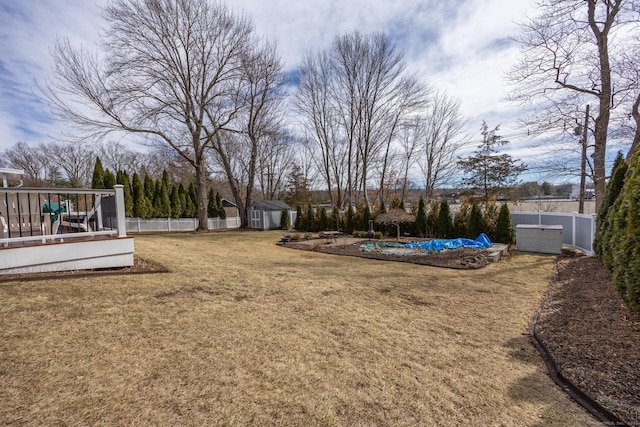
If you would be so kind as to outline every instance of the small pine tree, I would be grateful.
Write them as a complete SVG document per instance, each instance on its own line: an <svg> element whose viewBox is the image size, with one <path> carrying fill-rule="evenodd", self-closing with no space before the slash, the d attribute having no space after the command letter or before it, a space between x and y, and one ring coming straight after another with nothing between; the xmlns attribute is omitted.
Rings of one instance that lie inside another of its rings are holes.
<svg viewBox="0 0 640 427"><path fill-rule="evenodd" d="M298 231L303 231L304 224L305 220L303 214L301 205L297 206L296 218L294 228Z"/></svg>
<svg viewBox="0 0 640 427"><path fill-rule="evenodd" d="M161 181L157 181L158 186L153 203L154 211L154 215L159 218L171 218L171 205L168 188Z"/></svg>
<svg viewBox="0 0 640 427"><path fill-rule="evenodd" d="M328 229L328 220L327 213L325 207L322 207L318 215L318 219L317 220L318 224L317 229L319 231L323 231Z"/></svg>
<svg viewBox="0 0 640 427"><path fill-rule="evenodd" d="M116 183L116 178L110 170L106 169L104 172L103 179L103 188L110 189L114 188L114 187Z"/></svg>
<svg viewBox="0 0 640 427"><path fill-rule="evenodd" d="M144 189L147 199L152 200L155 198L156 187L154 182L148 174L146 174L144 180Z"/></svg>
<svg viewBox="0 0 640 427"><path fill-rule="evenodd" d="M355 224L354 225L355 216L355 212L352 204L349 204L349 206L346 213L346 217L345 221L344 230L346 234L351 234L353 233Z"/></svg>
<svg viewBox="0 0 640 427"><path fill-rule="evenodd" d="M485 201L484 206L483 219L484 227L484 231L492 240L495 238L496 224L499 212L499 209L495 197L489 197L489 199ZM478 237L475 236L471 238Z"/></svg>
<svg viewBox="0 0 640 427"><path fill-rule="evenodd" d="M216 192L215 198L218 211L218 215L220 219L226 219L226 213L222 199L222 198L219 192Z"/></svg>
<svg viewBox="0 0 640 427"><path fill-rule="evenodd" d="M470 237L467 230L468 226L469 220L472 204L469 198L464 197L456 214L454 218L454 232L456 236L463 237Z"/></svg>
<svg viewBox="0 0 640 427"><path fill-rule="evenodd" d="M171 213L173 218L180 218L184 209L181 203L181 199L179 194L178 189L175 185L171 185L170 199L171 209Z"/></svg>
<svg viewBox="0 0 640 427"><path fill-rule="evenodd" d="M130 180L128 174L124 171L118 170L116 174L116 183L123 185L123 189L125 208L125 216L130 218L133 214L133 207L132 190Z"/></svg>
<svg viewBox="0 0 640 427"><path fill-rule="evenodd" d="M216 203L215 192L213 188L209 188L208 194L207 199L208 197L207 213L209 218L214 218L218 217L218 208Z"/></svg>
<svg viewBox="0 0 640 427"><path fill-rule="evenodd" d="M197 195L194 183L190 183L189 187L185 192L185 217L192 218L197 218Z"/></svg>
<svg viewBox="0 0 640 427"><path fill-rule="evenodd" d="M423 238L427 231L427 222L426 205L424 200L421 195L419 202L417 211L415 219L415 229L416 235L417 235Z"/></svg>
<svg viewBox="0 0 640 427"><path fill-rule="evenodd" d="M484 230L484 224L482 211L477 201L473 201L470 212L467 227L466 237L473 239L477 238Z"/></svg>
<svg viewBox="0 0 640 427"><path fill-rule="evenodd" d="M453 221L451 212L449 204L445 198L440 205L439 213L436 224L436 237L448 239L453 237Z"/></svg>
<svg viewBox="0 0 640 427"><path fill-rule="evenodd" d="M365 205L363 206L362 210L359 229L362 230L367 231L369 228L369 222L371 219L371 211L369 205Z"/></svg>
<svg viewBox="0 0 640 427"><path fill-rule="evenodd" d="M511 217L509 209L505 202L501 207L499 213L496 223L495 237L492 239L496 242L508 244L514 243L515 239L515 235Z"/></svg>
<svg viewBox="0 0 640 427"><path fill-rule="evenodd" d="M440 203L436 198L432 203L429 213L427 216L427 237L436 237L436 225L440 210Z"/></svg>
<svg viewBox="0 0 640 427"><path fill-rule="evenodd" d="M187 193L182 183L180 183L178 187L178 194L180 201L180 205L182 209L181 214L180 212L180 217L184 218L188 218L189 216L187 210L188 209L187 204Z"/></svg>
<svg viewBox="0 0 640 427"><path fill-rule="evenodd" d="M143 184L141 182L137 173L134 173L132 187L133 185L133 192L132 196L133 200L133 216L139 218L147 218L149 214L147 210L148 206L147 199L145 193Z"/></svg>
<svg viewBox="0 0 640 427"><path fill-rule="evenodd" d="M334 205L332 209L332 211L330 221L330 225L331 229L335 230L339 230L343 228L341 222L341 217L340 212L338 207Z"/></svg>
<svg viewBox="0 0 640 427"><path fill-rule="evenodd" d="M104 170L100 158L96 156L92 178L91 187L95 189L102 189L106 188L104 184Z"/></svg>
<svg viewBox="0 0 640 427"><path fill-rule="evenodd" d="M594 251L600 258L605 266L611 269L612 257L611 250L613 246L610 241L611 233L611 224L612 218L607 214L621 193L624 183L628 167L621 152L619 151L612 168L611 178L606 188L605 197L599 211L596 221L596 230L594 242Z"/></svg>
<svg viewBox="0 0 640 427"><path fill-rule="evenodd" d="M306 207L305 216L305 231L311 232L316 231L317 231L317 221L315 213L313 207L309 202Z"/></svg>
<svg viewBox="0 0 640 427"><path fill-rule="evenodd" d="M289 230L291 224L290 223L290 214L288 209L283 209L280 220L280 228L283 230Z"/></svg>

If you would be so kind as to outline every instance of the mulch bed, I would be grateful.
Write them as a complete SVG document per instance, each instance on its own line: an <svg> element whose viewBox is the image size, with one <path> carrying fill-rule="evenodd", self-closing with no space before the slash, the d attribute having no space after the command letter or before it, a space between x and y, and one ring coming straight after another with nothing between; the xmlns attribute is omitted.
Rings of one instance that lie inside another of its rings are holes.
<svg viewBox="0 0 640 427"><path fill-rule="evenodd" d="M316 239L317 244L306 242L297 243L295 242L287 243L285 247L290 247L296 249L308 250L330 254L350 256L373 259L388 261L405 262L414 264L457 269L475 269L483 267L490 263L489 252L484 249L477 249L461 248L453 250L447 250L426 255L399 255L381 254L377 252L368 252L364 251L360 248L361 242L344 245L336 244L324 244L322 239Z"/></svg>
<svg viewBox="0 0 640 427"><path fill-rule="evenodd" d="M640 316L631 313L616 292L609 273L597 257L589 257L566 251L556 262L556 275L547 292L535 326L537 335L548 349L561 373L587 395L629 425L640 425Z"/></svg>

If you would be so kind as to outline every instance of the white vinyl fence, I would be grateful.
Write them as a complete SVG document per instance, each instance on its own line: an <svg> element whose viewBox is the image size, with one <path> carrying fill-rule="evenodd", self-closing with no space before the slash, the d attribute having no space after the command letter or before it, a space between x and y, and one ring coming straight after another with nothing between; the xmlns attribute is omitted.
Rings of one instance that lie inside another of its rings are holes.
<svg viewBox="0 0 640 427"><path fill-rule="evenodd" d="M127 232L137 233L144 232L178 232L193 231L197 229L199 222L198 218L158 218L152 219L126 218L126 226ZM208 218L208 230L221 229L226 229L239 228L241 224L240 217L230 217L225 219L213 218Z"/></svg>
<svg viewBox="0 0 640 427"><path fill-rule="evenodd" d="M544 225L562 225L563 229L563 244L579 250L590 256L594 255L593 248L593 243L595 234L596 218L596 214L559 213L547 212L511 212L512 223L514 227L519 224Z"/></svg>

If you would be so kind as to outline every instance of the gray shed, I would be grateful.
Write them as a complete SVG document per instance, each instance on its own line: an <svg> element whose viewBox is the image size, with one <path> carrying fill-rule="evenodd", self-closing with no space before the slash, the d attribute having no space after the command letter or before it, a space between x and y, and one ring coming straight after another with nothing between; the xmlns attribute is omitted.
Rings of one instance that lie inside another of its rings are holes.
<svg viewBox="0 0 640 427"><path fill-rule="evenodd" d="M292 210L285 202L278 200L271 200L269 201L256 201L252 203L250 213L250 222L249 224L250 228L259 229L278 229L280 226L281 215L284 209Z"/></svg>

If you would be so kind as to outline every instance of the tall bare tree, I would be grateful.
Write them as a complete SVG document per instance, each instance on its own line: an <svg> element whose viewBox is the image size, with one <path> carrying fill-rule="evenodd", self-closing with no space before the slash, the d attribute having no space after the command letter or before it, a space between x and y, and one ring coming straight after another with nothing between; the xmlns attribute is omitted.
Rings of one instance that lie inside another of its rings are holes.
<svg viewBox="0 0 640 427"><path fill-rule="evenodd" d="M294 104L301 118L305 138L313 143L306 146L316 146L318 154L314 156L320 174L327 188L332 205L340 206L344 198L346 160L350 154L346 148L347 145L340 134L340 127L332 90L332 86L334 79L334 72L330 56L327 51L316 54L309 53L304 56L300 71L300 76L295 97Z"/></svg>
<svg viewBox="0 0 640 427"><path fill-rule="evenodd" d="M459 103L450 97L443 91L437 91L430 101L429 108L420 125L423 129L420 133L423 139L420 145L420 153L417 157L417 161L422 172L425 183L425 190L427 202L434 196L434 191L437 187L446 183L455 174L457 163L456 153L468 138L465 122L460 111Z"/></svg>
<svg viewBox="0 0 640 427"><path fill-rule="evenodd" d="M36 187L42 186L46 181L47 173L52 165L51 160L47 155L45 151L45 144L41 144L35 147L30 146L23 142L17 142L14 146L7 149L2 156L8 166L14 168L24 170L25 174L23 178L24 185Z"/></svg>
<svg viewBox="0 0 640 427"><path fill-rule="evenodd" d="M244 227L248 226L248 210L252 202L253 193L257 179L257 165L261 155L266 147L283 132L282 117L282 102L284 98L283 90L286 80L282 62L278 55L274 44L266 42L256 44L242 56L242 78L237 96L240 100L239 108L227 131L235 134L223 138L220 134L211 136L216 157L224 169ZM232 166L233 160L230 156L235 152L241 154L235 163L242 165L240 177ZM234 148L229 146L230 141L243 146ZM241 182L244 188L240 188Z"/></svg>
<svg viewBox="0 0 640 427"><path fill-rule="evenodd" d="M625 127L629 129L628 135L632 137L632 143L626 156L626 161L629 162L640 144L640 32L638 32L633 39L633 45L623 52L616 60L613 67L614 71L614 78L618 83L621 95L621 102L626 113L622 118ZM631 127L626 123L632 123ZM640 1L638 7L640 10Z"/></svg>
<svg viewBox="0 0 640 427"><path fill-rule="evenodd" d="M620 29L628 24L634 25L638 20L638 0L539 0L536 8L541 12L522 26L522 34L518 39L522 52L521 61L510 71L509 76L516 85L516 89L512 94L512 99L521 101L546 102L549 108L555 108L569 97L581 96L595 98L598 103L593 133L595 141L593 152L594 182L596 193L596 210L600 206L605 194L605 161L608 129L615 96L615 88L612 81L611 56L617 54L622 47L611 41L626 34Z"/></svg>
<svg viewBox="0 0 640 427"><path fill-rule="evenodd" d="M395 140L400 125L413 109L423 105L425 89L416 76L408 73L403 61L404 53L397 48L385 33L367 35L355 32L336 37L330 49L316 54L307 54L302 65L296 101L309 137L316 141L321 150L323 160L321 165L329 193L337 188L337 205L343 206L362 197L365 203L369 203L369 180L376 176L373 165L387 165L382 159L389 154L388 146ZM380 179L384 183L384 172Z"/></svg>
<svg viewBox="0 0 640 427"><path fill-rule="evenodd" d="M247 108L247 61L254 56L257 45L253 24L247 17L234 15L225 5L204 0L113 0L102 11L107 24L102 40L103 58L74 47L66 40L59 41L54 50L55 76L46 85L44 92L60 117L73 123L86 132L81 137L102 137L113 132L123 132L138 135L150 145L169 146L194 168L198 203L199 229L207 229L207 152L209 148L218 149L223 133L240 131L236 121L242 110Z"/></svg>

